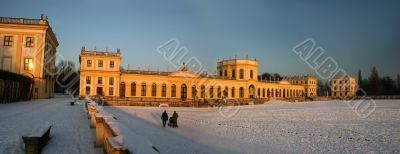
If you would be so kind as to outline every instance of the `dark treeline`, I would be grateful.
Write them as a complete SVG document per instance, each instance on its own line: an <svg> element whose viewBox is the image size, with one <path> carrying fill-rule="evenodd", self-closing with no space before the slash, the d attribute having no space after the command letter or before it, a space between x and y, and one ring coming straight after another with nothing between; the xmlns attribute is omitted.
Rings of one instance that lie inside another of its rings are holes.
<svg viewBox="0 0 400 154"><path fill-rule="evenodd" d="M276 73L266 73L268 72L264 73L263 74L258 76L258 80L264 80L275 81L279 81L283 79L283 78L280 74Z"/></svg>
<svg viewBox="0 0 400 154"><path fill-rule="evenodd" d="M76 68L73 62L69 61L61 61L56 67L56 73L55 92L58 93L64 93L77 94L79 90L79 73Z"/></svg>
<svg viewBox="0 0 400 154"><path fill-rule="evenodd" d="M398 73L397 78L398 79L393 79L389 76L386 76L380 77L376 67L373 67L373 68L369 77L364 79L361 74L361 70L358 71L358 83L359 87L365 91L367 95L373 96L380 95L400 95L400 76ZM357 95L363 95L363 93L358 91Z"/></svg>

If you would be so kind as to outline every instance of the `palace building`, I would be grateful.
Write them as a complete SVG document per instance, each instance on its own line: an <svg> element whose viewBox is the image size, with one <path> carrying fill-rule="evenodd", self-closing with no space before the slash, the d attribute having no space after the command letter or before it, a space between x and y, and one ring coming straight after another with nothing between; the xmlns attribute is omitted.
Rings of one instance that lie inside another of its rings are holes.
<svg viewBox="0 0 400 154"><path fill-rule="evenodd" d="M263 81L258 79L258 59L239 58L223 60L219 60L217 66L217 75L201 74L191 71L184 64L179 70L172 72L168 72L145 70L126 70L120 69L121 53L119 49L115 52L111 52L107 49L103 52L95 50L88 51L83 46L80 55L80 97L89 96L102 95L112 97L150 99L174 98L187 100L204 99L219 99L223 98L230 99L273 99L308 96L309 97L316 96L316 78L311 76L284 79L280 81Z"/></svg>
<svg viewBox="0 0 400 154"><path fill-rule="evenodd" d="M337 76L333 77L330 81L331 93L332 97L352 97L356 96L356 90L357 92L356 85L356 78L349 75L345 75L347 76Z"/></svg>
<svg viewBox="0 0 400 154"><path fill-rule="evenodd" d="M32 98L46 98L53 97L54 93L55 73L55 55L57 51L58 42L56 36L51 27L46 17L42 15L40 19L13 18L5 17L0 17L0 69L3 70L19 74L25 75L34 79Z"/></svg>

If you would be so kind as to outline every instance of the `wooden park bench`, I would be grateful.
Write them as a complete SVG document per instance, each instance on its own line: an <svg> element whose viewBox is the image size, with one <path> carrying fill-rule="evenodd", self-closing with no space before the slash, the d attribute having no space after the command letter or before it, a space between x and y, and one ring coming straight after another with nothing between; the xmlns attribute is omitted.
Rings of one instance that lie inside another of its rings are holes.
<svg viewBox="0 0 400 154"><path fill-rule="evenodd" d="M28 154L40 154L43 148L50 139L50 131L52 126L50 123L46 123L35 129L30 133L25 136L22 136L25 146L25 153Z"/></svg>

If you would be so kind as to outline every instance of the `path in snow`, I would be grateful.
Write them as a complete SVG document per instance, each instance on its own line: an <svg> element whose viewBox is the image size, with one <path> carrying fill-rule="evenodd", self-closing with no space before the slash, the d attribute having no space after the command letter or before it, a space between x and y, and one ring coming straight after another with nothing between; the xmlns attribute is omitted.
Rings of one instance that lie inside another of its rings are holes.
<svg viewBox="0 0 400 154"><path fill-rule="evenodd" d="M47 122L53 123L53 126L51 130L51 139L42 151L44 154L49 153L53 154L54 153L68 154L72 153L76 154L83 153L87 154L98 153L103 153L102 148L94 148L95 135L95 131L89 128L89 122L82 106L80 105L70 106L69 103L72 100L66 96L56 96L55 98L49 99L41 99L24 102L20 102L7 104L0 104L0 153L24 153L24 145L21 136L28 133L39 126L37 125Z"/></svg>
<svg viewBox="0 0 400 154"><path fill-rule="evenodd" d="M160 117L163 108L147 107L105 107L106 110L114 114L121 121L138 134L148 137L162 153L208 153L212 152L237 153L323 153L400 153L400 100L376 100L377 107L374 113L367 118L359 118L354 111L341 101L288 103L279 101L273 101L263 105L249 106L242 106L238 114L229 120L221 116L216 108L166 108L170 116L175 109L179 114L179 128L161 128Z"/></svg>

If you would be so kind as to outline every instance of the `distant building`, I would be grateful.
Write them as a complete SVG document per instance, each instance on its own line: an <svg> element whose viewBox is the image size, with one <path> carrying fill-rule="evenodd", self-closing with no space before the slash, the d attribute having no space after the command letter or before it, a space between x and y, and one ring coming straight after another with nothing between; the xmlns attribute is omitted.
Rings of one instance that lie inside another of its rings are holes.
<svg viewBox="0 0 400 154"><path fill-rule="evenodd" d="M4 17L0 17L0 69L28 76L34 78L33 93L33 98L46 98L53 97L54 93L55 73L55 56L58 43L56 36L52 30L52 29L47 18L42 15L40 19L12 18Z"/></svg>
<svg viewBox="0 0 400 154"><path fill-rule="evenodd" d="M331 92L332 97L352 97L356 95L356 78L348 75L345 76L336 76L334 77L330 80Z"/></svg>
<svg viewBox="0 0 400 154"><path fill-rule="evenodd" d="M80 56L80 96L93 96L99 94L106 96L110 96L128 98L147 98L151 99L166 98L173 98L189 100L200 99L219 99L223 98L232 99L250 99L254 98L265 99L276 99L293 97L314 96L316 92L315 88L316 82L316 78L310 77L303 78L302 83L290 82L286 80L278 81L264 81L258 80L258 59L243 58L225 59L217 61L217 72L215 75L209 74L200 74L191 71L184 65L178 70L174 72L151 71L150 69L137 68L136 70L131 70L129 66L127 70L120 69L121 52L118 48L116 52L101 52L96 50L87 51L83 46Z"/></svg>
<svg viewBox="0 0 400 154"><path fill-rule="evenodd" d="M287 78L288 81L292 84L297 85L301 85L305 87L305 95L309 97L312 97L317 96L317 78L315 76L307 75L305 76L296 76Z"/></svg>

